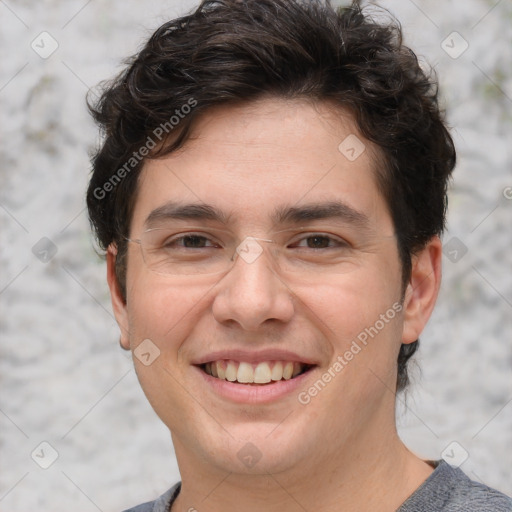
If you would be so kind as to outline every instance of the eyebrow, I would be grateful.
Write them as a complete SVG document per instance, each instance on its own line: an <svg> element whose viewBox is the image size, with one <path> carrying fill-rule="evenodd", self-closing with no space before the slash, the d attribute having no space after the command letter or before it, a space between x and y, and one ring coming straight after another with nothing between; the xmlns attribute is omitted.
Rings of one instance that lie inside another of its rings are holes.
<svg viewBox="0 0 512 512"><path fill-rule="evenodd" d="M169 202L151 211L145 221L145 226L148 228L157 223L168 219L181 220L207 220L219 222L223 224L227 224L229 219L228 215L213 206L202 203L194 204L196 203L185 204L173 202Z"/></svg>
<svg viewBox="0 0 512 512"><path fill-rule="evenodd" d="M370 222L368 217L363 213L340 201L331 201L323 203L312 203L301 206L288 206L276 208L272 217L273 221L277 224L298 224L311 221L332 219L344 221L362 228L368 226Z"/></svg>
<svg viewBox="0 0 512 512"><path fill-rule="evenodd" d="M283 206L276 208L271 215L272 222L277 225L296 224L318 220L340 220L361 228L368 227L370 222L367 215L340 201L330 201L319 203L311 203L300 206ZM184 204L171 201L151 211L145 221L145 227L149 228L162 221L171 219L178 220L212 221L227 225L233 214L228 214L211 205L202 203L194 203Z"/></svg>

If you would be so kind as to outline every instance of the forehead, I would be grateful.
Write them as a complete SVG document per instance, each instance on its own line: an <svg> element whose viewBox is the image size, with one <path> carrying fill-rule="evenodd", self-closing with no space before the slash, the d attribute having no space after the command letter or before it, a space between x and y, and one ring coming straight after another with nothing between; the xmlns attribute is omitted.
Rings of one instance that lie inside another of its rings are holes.
<svg viewBox="0 0 512 512"><path fill-rule="evenodd" d="M245 104L214 107L207 111L195 123L190 137L182 148L163 158L146 161L140 176L131 228L141 229L155 210L164 209L166 204L206 204L214 206L224 220L236 224L266 225L275 221L277 212L304 204L340 203L374 221L380 218L386 221L387 207L376 184L375 171L378 160L378 151L360 135L351 116L346 112L328 103L268 98Z"/></svg>

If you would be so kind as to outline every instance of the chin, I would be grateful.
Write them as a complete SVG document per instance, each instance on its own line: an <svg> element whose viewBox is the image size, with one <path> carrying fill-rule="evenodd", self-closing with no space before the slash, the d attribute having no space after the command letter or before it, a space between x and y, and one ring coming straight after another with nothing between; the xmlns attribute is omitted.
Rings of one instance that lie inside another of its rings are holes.
<svg viewBox="0 0 512 512"><path fill-rule="evenodd" d="M226 427L233 437L225 433L222 439L210 440L206 442L203 449L204 457L209 463L224 471L235 474L246 474L259 475L278 474L284 472L301 464L305 457L305 437L297 435L297 431L292 434L284 428L277 436L277 431L281 427L275 425L271 426L267 423L263 426L257 423L252 425L244 424L236 428Z"/></svg>

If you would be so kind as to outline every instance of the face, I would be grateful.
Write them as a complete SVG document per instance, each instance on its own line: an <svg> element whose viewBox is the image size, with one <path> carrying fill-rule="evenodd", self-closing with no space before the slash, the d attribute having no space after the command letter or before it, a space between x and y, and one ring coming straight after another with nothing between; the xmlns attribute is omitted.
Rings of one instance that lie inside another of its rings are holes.
<svg viewBox="0 0 512 512"><path fill-rule="evenodd" d="M394 425L394 394L397 356L401 343L415 340L429 315L436 286L430 294L414 288L414 281L429 273L439 252L431 248L413 262L413 277L405 300L402 304L401 270L393 224L374 175L379 153L358 133L350 116L327 103L267 99L240 106L221 106L204 114L184 148L162 159L147 161L140 177L130 233L131 240L146 240L144 253L138 242L128 243L127 300L123 303L113 277L114 247L108 252L109 280L123 344L134 351L134 363L142 387L157 414L170 429L178 457L234 473L278 471L320 463L334 453L346 452L366 438L375 440ZM183 272L179 269L199 265L211 270L200 273ZM186 205L209 205L200 210Z"/></svg>

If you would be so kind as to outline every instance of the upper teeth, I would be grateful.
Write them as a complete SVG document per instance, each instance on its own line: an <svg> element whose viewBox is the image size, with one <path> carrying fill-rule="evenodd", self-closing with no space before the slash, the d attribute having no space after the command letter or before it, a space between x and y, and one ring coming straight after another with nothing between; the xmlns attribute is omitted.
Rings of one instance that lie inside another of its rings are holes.
<svg viewBox="0 0 512 512"><path fill-rule="evenodd" d="M288 380L302 372L305 366L304 364L295 362L277 361L266 361L255 364L230 360L222 360L206 363L204 366L206 373L217 378L233 382L236 381L240 383L257 383L261 384L268 383L272 381L278 381L283 379Z"/></svg>

